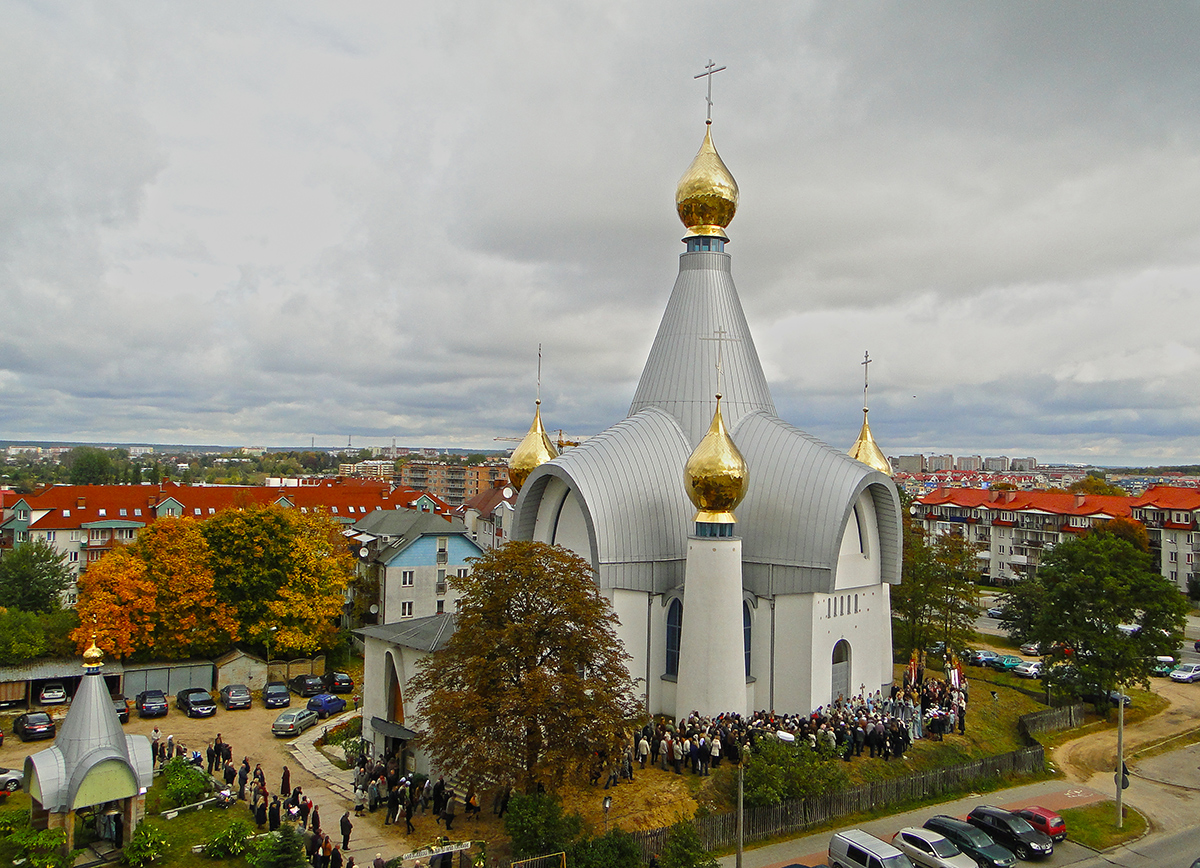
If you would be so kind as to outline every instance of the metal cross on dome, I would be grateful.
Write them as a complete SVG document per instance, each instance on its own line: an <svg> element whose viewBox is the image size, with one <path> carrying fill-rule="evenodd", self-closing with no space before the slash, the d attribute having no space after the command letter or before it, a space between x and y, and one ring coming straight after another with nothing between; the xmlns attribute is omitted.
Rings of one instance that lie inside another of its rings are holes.
<svg viewBox="0 0 1200 868"><path fill-rule="evenodd" d="M718 393L723 393L723 386L722 382L723 372L723 362L722 343L727 341L730 342L741 342L741 338L730 337L728 332L721 326L714 331L714 337L701 337L699 340L716 341L718 350L716 363L717 381L717 389Z"/></svg>
<svg viewBox="0 0 1200 868"><path fill-rule="evenodd" d="M872 361L869 356L869 351L864 352L864 361L859 364L864 365L864 412L867 408L868 373L869 369L869 365Z"/></svg>
<svg viewBox="0 0 1200 868"><path fill-rule="evenodd" d="M726 70L726 66L716 67L711 58L705 68L705 72L694 76L694 80L703 77L707 77L708 81L707 86L707 109L706 122L711 123L711 111L713 104L711 96L712 92L712 77L715 73Z"/></svg>

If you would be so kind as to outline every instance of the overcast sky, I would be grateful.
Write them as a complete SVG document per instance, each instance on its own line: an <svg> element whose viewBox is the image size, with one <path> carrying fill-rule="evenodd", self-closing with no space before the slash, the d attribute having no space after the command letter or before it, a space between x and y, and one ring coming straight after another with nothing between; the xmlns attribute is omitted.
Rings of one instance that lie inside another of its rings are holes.
<svg viewBox="0 0 1200 868"><path fill-rule="evenodd" d="M543 414L548 427L594 434L625 415L677 271L681 231L673 190L704 136L706 61L729 67L713 78L714 141L741 188L741 209L728 230L735 279L781 416L839 448L849 448L861 423L862 355L871 350L871 428L888 455L934 451L1115 464L1199 462L1200 8L1196 3L510 2L8 3L0 19L0 438L248 445L428 445L489 447L528 428L535 393L537 346L543 344Z"/></svg>

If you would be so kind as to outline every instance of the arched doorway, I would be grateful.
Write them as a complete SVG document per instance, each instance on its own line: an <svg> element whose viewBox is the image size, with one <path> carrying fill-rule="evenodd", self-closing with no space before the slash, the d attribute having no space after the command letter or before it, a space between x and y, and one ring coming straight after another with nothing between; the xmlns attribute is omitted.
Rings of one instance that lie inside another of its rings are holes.
<svg viewBox="0 0 1200 868"><path fill-rule="evenodd" d="M835 702L840 696L848 700L851 694L851 649L849 643L843 638L834 645L832 656L831 702Z"/></svg>

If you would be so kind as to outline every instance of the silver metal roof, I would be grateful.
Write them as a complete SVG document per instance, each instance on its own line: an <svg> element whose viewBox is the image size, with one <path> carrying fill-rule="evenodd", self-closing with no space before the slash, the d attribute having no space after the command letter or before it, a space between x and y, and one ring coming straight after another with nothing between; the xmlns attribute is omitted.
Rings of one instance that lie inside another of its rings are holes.
<svg viewBox="0 0 1200 868"><path fill-rule="evenodd" d="M517 504L516 539L531 538L539 504L552 478L562 480L580 502L587 522L593 566L597 569L600 587L662 592L679 585L694 511L684 492L683 468L692 449L675 419L666 412L654 407L642 410L536 469L522 488Z"/></svg>
<svg viewBox="0 0 1200 868"><path fill-rule="evenodd" d="M428 652L432 652L445 646L455 629L456 617L453 613L441 613L430 616L386 624L361 628L354 632L364 637L375 638L397 645Z"/></svg>
<svg viewBox="0 0 1200 868"><path fill-rule="evenodd" d="M722 367L723 416L731 427L746 413L759 409L774 414L775 408L731 275L729 254L723 252L689 252L681 255L679 273L630 407L630 416L647 407L659 407L676 417L692 447L699 442L712 420L718 388L716 367L719 347ZM726 332L724 339L716 340L718 329Z"/></svg>

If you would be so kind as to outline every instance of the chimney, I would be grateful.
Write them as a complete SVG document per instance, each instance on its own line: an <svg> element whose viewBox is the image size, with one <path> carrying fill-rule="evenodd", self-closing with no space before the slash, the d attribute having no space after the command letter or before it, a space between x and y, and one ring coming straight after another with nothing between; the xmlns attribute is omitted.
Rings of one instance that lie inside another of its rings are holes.
<svg viewBox="0 0 1200 868"><path fill-rule="evenodd" d="M1016 492L1011 490L1004 491L1004 503L1012 503L1016 498Z"/></svg>
<svg viewBox="0 0 1200 868"><path fill-rule="evenodd" d="M1078 492L1075 496L1075 500L1074 505L1078 508L1083 506L1085 502L1086 495Z"/></svg>
<svg viewBox="0 0 1200 868"><path fill-rule="evenodd" d="M993 489L989 489L988 494L988 501L993 503L998 501L1000 493L1000 491Z"/></svg>

